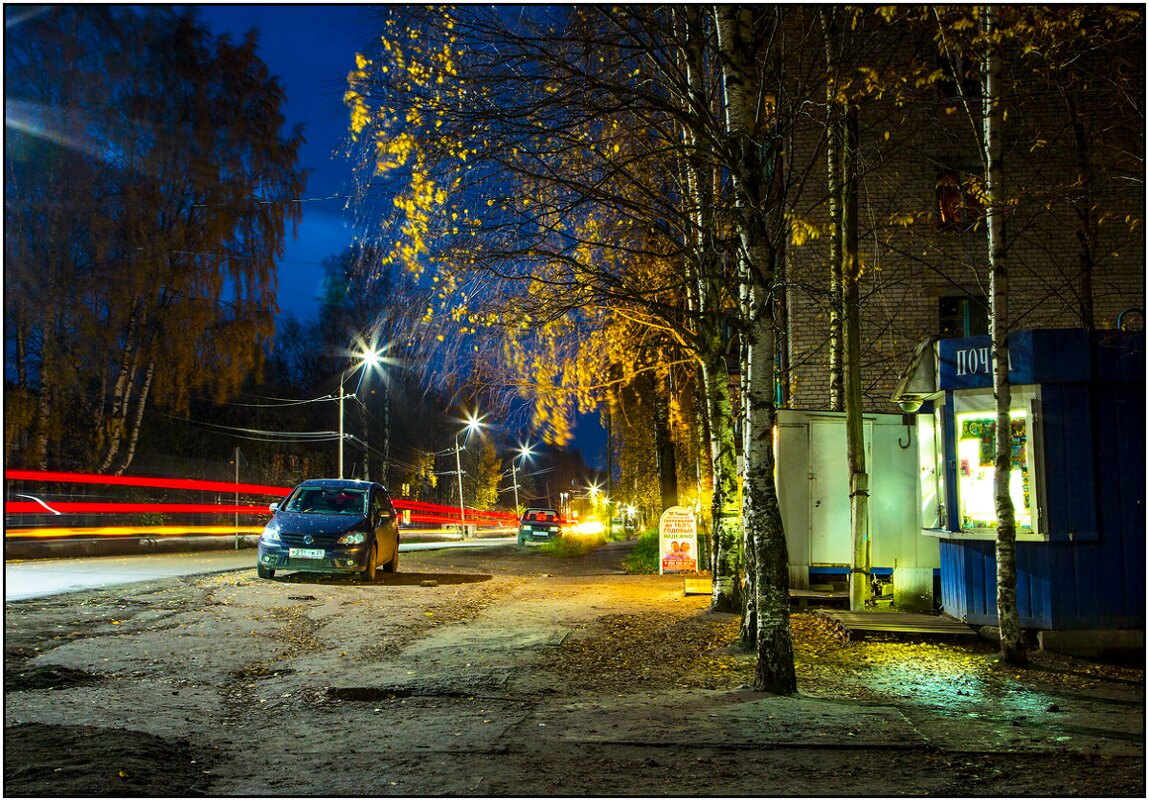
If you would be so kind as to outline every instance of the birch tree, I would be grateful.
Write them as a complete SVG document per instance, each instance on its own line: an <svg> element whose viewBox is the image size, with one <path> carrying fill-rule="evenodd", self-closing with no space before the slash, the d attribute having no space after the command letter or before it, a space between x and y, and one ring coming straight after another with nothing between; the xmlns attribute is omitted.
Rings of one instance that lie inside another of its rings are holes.
<svg viewBox="0 0 1149 801"><path fill-rule="evenodd" d="M862 263L858 248L858 106L850 105L846 116L843 177L842 244L843 309L845 314L846 351L845 366L846 385L845 405L852 541L853 547L850 587L850 606L853 611L864 611L871 596L871 546L869 526L869 478L865 447L862 386L861 323L859 288L862 271Z"/></svg>
<svg viewBox="0 0 1149 801"><path fill-rule="evenodd" d="M859 287L862 264L858 248L858 105L850 93L844 73L843 52L851 34L843 31L839 10L823 8L819 12L824 36L827 108L826 123L827 204L829 220L829 369L830 409L844 412L846 428L846 461L849 478L849 500L852 553L849 589L851 611L865 611L870 597L871 554L868 513L869 477L866 464L861 377L861 332Z"/></svg>
<svg viewBox="0 0 1149 801"><path fill-rule="evenodd" d="M997 567L996 592L1002 659L1009 664L1023 665L1028 661L1018 615L1016 553L1016 516L1010 493L1012 462L1011 392L1009 378L1008 273L1005 233L1004 176L1002 143L1005 106L1001 96L1001 40L997 27L997 16L993 5L982 9L982 26L985 42L982 109L983 127L983 158L986 170L985 193L986 233L991 309L991 346L993 354L993 387L995 403L995 460L994 491L997 525L995 554Z"/></svg>
<svg viewBox="0 0 1149 801"><path fill-rule="evenodd" d="M779 10L740 6L719 6L714 10L726 99L725 106L740 247L738 254L746 342L743 374L745 471L743 516L749 556L754 638L756 652L755 689L787 695L797 691L789 620L789 594L788 557L774 477L773 431L775 422L775 332L773 296L777 288L784 248L779 233L785 210L782 177L781 81L777 80L778 54L765 46L782 33Z"/></svg>
<svg viewBox="0 0 1149 801"><path fill-rule="evenodd" d="M734 261L721 233L728 228L719 212L722 199L712 129L721 124L713 50L713 18L697 5L677 9L675 19L686 91L680 95L684 117L679 125L686 149L682 165L686 195L685 211L690 220L686 266L692 282L690 300L696 312L698 353L708 419L709 445L713 479L711 514L712 610L745 612L746 599L742 593L743 537L737 480L737 462L733 408L729 390L727 357L735 343L729 310L733 300L729 288L738 284L728 265ZM748 627L744 627L743 642L753 643Z"/></svg>

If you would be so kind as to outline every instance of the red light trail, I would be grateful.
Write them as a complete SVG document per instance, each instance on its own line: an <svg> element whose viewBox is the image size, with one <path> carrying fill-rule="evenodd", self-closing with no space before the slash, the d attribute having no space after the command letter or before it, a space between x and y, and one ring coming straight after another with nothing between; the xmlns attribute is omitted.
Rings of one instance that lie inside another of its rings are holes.
<svg viewBox="0 0 1149 801"><path fill-rule="evenodd" d="M33 495L17 494L30 500L5 502L5 514L13 517L31 515L148 514L271 515L266 505L234 504L61 501L45 501ZM293 488L190 479L114 476L50 471L10 470L4 475L10 481L24 481L38 483L99 485L217 492L232 495L258 495L284 498ZM114 525L94 527L46 527L6 528L5 537L129 536L176 536L188 534L229 535L239 533L260 533L263 525ZM394 507L401 512L408 512L411 523L423 523L457 525L460 521L457 507L404 499L393 499ZM463 523L511 526L517 522L517 515L511 512L467 510Z"/></svg>

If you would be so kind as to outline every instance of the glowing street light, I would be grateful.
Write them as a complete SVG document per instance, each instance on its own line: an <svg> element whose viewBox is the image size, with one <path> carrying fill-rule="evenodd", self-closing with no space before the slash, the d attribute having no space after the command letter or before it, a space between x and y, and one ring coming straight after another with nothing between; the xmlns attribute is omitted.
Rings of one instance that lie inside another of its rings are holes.
<svg viewBox="0 0 1149 801"><path fill-rule="evenodd" d="M372 348L360 354L357 363L346 369L341 375L339 386L338 479L344 478L344 400L346 396L344 385L349 375L358 369L362 369L358 383L351 395L356 395L362 383L367 366L377 367L381 362L381 354Z"/></svg>
<svg viewBox="0 0 1149 801"><path fill-rule="evenodd" d="M466 534L465 523L465 513L463 495L463 488L460 451L461 453L460 438L463 434L469 435L480 428L482 418L468 413L468 418L466 422L466 426L457 433L455 444L458 483L461 539L465 539Z"/></svg>
<svg viewBox="0 0 1149 801"><path fill-rule="evenodd" d="M514 457L512 460L512 468L515 504L516 514L519 514L519 496L517 480L517 471ZM519 458L520 464L529 456L533 455L533 451L528 443L520 447Z"/></svg>

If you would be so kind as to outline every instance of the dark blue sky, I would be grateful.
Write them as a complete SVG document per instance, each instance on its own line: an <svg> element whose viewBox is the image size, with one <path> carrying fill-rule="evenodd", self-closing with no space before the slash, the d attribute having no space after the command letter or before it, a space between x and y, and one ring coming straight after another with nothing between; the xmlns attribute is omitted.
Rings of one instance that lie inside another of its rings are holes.
<svg viewBox="0 0 1149 801"><path fill-rule="evenodd" d="M342 101L348 71L354 68L356 52L365 49L378 26L369 22L373 12L362 6L335 5L204 5L196 7L201 21L217 34L229 33L238 42L248 30L256 29L259 55L281 82L286 92L285 116L290 127L303 122L306 141L301 153L301 166L312 169L302 207L303 216L297 238L288 237L286 254L280 263L278 300L282 312L292 312L304 321L314 315L322 278L321 260L339 253L352 242L352 230L345 223L344 205L351 186L351 167L341 154L349 119Z"/></svg>

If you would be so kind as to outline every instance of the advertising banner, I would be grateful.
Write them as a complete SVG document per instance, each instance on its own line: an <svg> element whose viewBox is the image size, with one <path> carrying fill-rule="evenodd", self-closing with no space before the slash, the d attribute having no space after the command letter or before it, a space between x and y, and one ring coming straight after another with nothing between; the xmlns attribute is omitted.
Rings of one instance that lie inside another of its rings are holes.
<svg viewBox="0 0 1149 801"><path fill-rule="evenodd" d="M660 517L659 526L659 574L686 572L694 572L698 570L698 562L697 525L693 512L685 507L677 506L666 509Z"/></svg>

